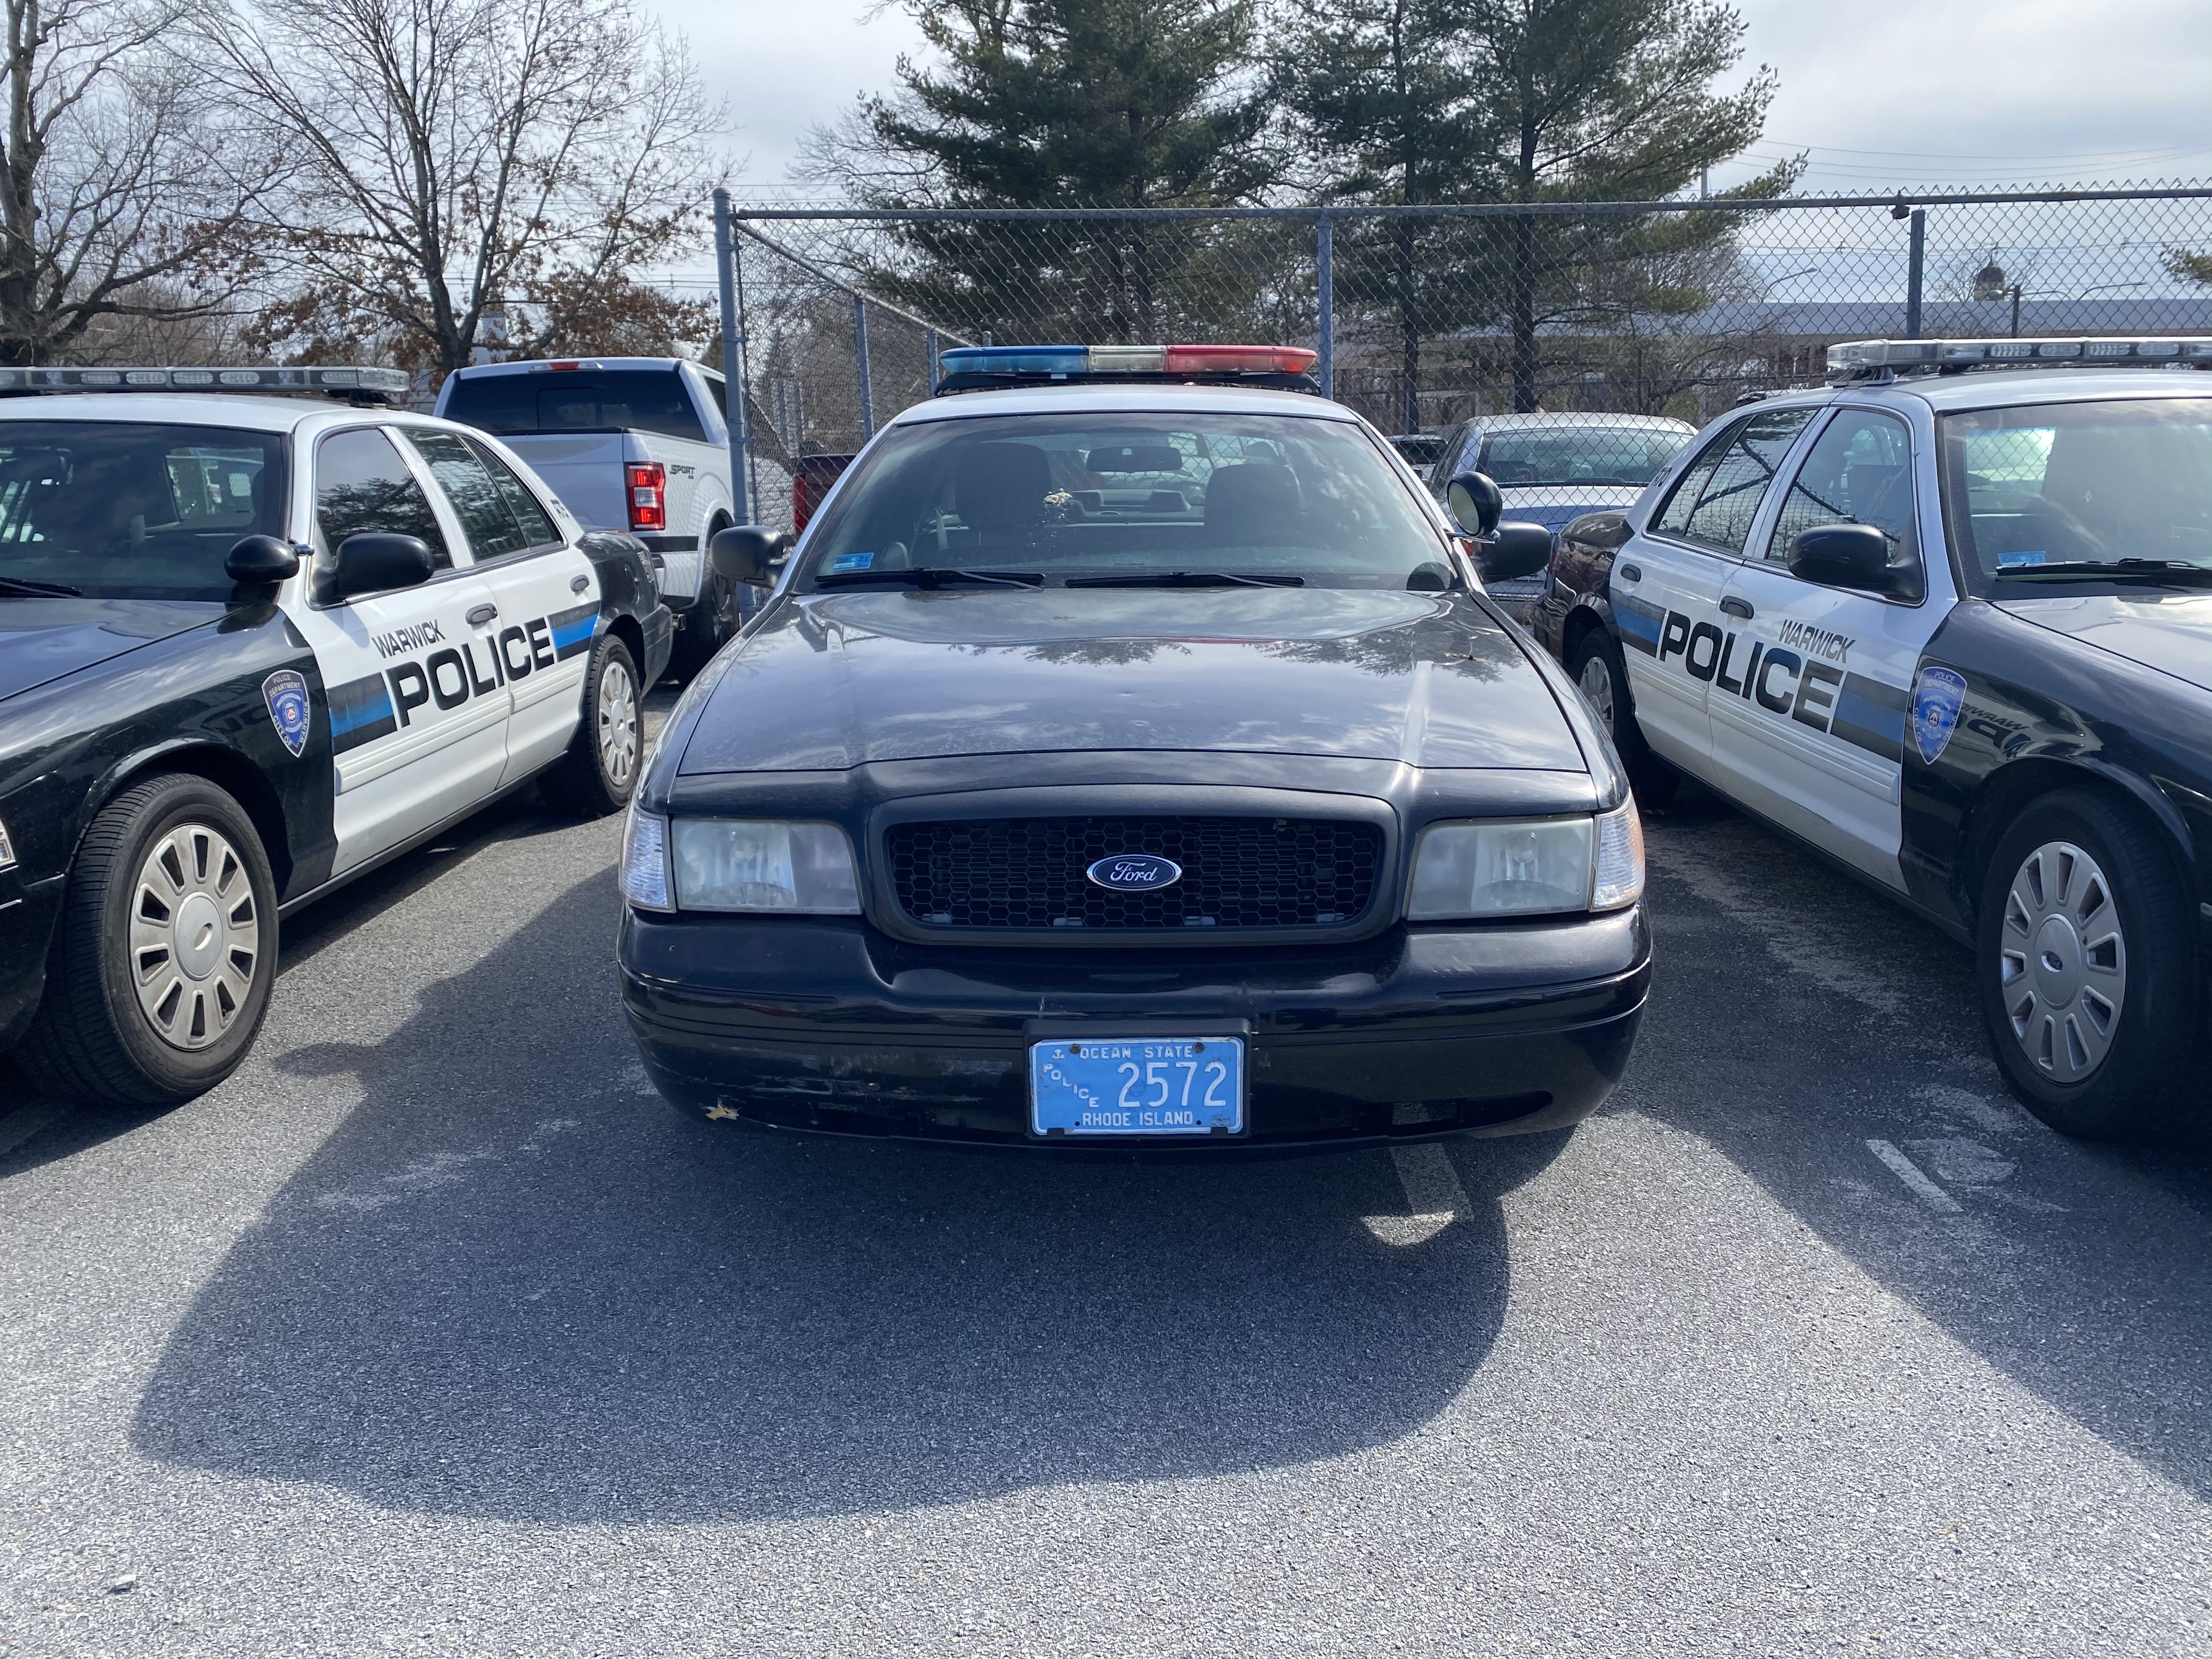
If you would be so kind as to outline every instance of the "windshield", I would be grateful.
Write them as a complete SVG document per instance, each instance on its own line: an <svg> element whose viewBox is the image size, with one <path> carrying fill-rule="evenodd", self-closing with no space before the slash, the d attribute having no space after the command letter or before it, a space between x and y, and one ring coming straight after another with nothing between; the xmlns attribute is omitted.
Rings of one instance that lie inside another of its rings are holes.
<svg viewBox="0 0 2212 1659"><path fill-rule="evenodd" d="M1694 434L1687 430L1579 426L1508 429L1487 436L1476 466L1503 487L1620 485L1641 489L1669 463Z"/></svg>
<svg viewBox="0 0 2212 1659"><path fill-rule="evenodd" d="M1969 589L1984 597L2000 581L2009 590L2039 588L2056 580L2148 571L2179 563L2212 572L2212 398L2176 398L2025 406L1948 415L1941 422L1947 525Z"/></svg>
<svg viewBox="0 0 2212 1659"><path fill-rule="evenodd" d="M703 443L707 437L678 370L542 371L538 372L455 377L441 412L445 417L496 434L587 430L638 430Z"/></svg>
<svg viewBox="0 0 2212 1659"><path fill-rule="evenodd" d="M64 586L92 597L228 601L234 586L223 569L228 550L247 534L283 535L285 512L285 439L277 434L196 426L131 422L10 421L0 425L0 576L21 582Z"/></svg>
<svg viewBox="0 0 2212 1659"><path fill-rule="evenodd" d="M924 568L1019 571L1058 581L1159 578L1184 574L1337 586L1443 588L1452 582L1443 537L1363 428L1342 421L1283 416L1070 415L938 420L894 429L855 469L810 538L801 588L835 587Z"/></svg>

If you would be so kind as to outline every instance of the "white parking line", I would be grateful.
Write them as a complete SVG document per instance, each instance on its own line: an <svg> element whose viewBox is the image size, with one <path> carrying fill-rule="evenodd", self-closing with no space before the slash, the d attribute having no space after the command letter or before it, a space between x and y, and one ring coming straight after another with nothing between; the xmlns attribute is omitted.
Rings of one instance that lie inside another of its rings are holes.
<svg viewBox="0 0 2212 1659"><path fill-rule="evenodd" d="M1392 1157L1412 1214L1363 1217L1364 1224L1381 1242L1401 1247L1421 1243L1441 1231L1469 1209L1469 1202L1444 1146L1432 1143L1391 1148Z"/></svg>
<svg viewBox="0 0 2212 1659"><path fill-rule="evenodd" d="M57 1102L27 1107L0 1119L0 1157L9 1153L42 1131L70 1109L65 1104Z"/></svg>
<svg viewBox="0 0 2212 1659"><path fill-rule="evenodd" d="M1873 1139L1864 1144L1898 1178L1935 1211L1943 1213L1961 1213L1962 1206L1908 1158L1905 1154L1887 1139Z"/></svg>

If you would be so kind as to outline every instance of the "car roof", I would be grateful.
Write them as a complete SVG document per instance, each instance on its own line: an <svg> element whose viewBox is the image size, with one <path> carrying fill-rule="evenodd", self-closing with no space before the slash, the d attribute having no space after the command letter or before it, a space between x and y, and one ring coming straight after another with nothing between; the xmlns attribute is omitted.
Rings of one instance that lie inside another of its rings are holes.
<svg viewBox="0 0 2212 1659"><path fill-rule="evenodd" d="M1194 415L1198 412L1279 415L1358 423L1360 417L1351 409L1310 393L1232 386L1150 383L1138 386L1055 385L979 391L939 397L907 409L886 424L904 425L988 416L1078 413L1158 413Z"/></svg>
<svg viewBox="0 0 2212 1659"><path fill-rule="evenodd" d="M595 371L672 371L689 362L702 373L720 376L710 366L674 357L605 356L581 355L556 360L530 360L468 366L456 370L449 379L481 379L520 374L549 373L588 373ZM554 370L551 366L555 361L579 366L574 369Z"/></svg>
<svg viewBox="0 0 2212 1659"><path fill-rule="evenodd" d="M1661 429L1686 433L1697 430L1686 422L1668 416L1594 411L1560 411L1476 416L1469 417L1465 424L1487 430L1525 429L1547 428L1605 428Z"/></svg>
<svg viewBox="0 0 2212 1659"><path fill-rule="evenodd" d="M319 398L244 394L155 392L139 394L92 392L88 393L43 393L0 399L0 420L56 420L140 422L295 433L364 422L459 429L455 423L415 412L376 405L357 405Z"/></svg>
<svg viewBox="0 0 2212 1659"><path fill-rule="evenodd" d="M1915 375L1891 380L1857 380L1780 394L1747 407L1822 404L1846 397L1883 402L1911 398L1940 412L2031 404L2137 398L2212 397L2212 378L2203 370L2148 368L2106 371L2060 368L2044 370L1986 369L1939 375Z"/></svg>

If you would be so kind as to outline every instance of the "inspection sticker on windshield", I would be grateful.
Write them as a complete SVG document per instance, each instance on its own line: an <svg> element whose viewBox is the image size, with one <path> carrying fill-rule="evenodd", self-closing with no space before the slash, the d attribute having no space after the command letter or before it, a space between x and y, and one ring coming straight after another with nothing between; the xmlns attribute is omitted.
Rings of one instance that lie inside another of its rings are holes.
<svg viewBox="0 0 2212 1659"><path fill-rule="evenodd" d="M1244 1127L1243 1041L1238 1036L1165 1038L1081 1038L1038 1042L1030 1048L1031 1133L1046 1137L1230 1136L1242 1134Z"/></svg>
<svg viewBox="0 0 2212 1659"><path fill-rule="evenodd" d="M853 552L834 556L828 562L828 570L833 573L868 569L872 565L874 556L872 552Z"/></svg>
<svg viewBox="0 0 2212 1659"><path fill-rule="evenodd" d="M2046 562L2046 553L2039 550L2003 552L1999 554L1997 561L2000 568L2041 565Z"/></svg>

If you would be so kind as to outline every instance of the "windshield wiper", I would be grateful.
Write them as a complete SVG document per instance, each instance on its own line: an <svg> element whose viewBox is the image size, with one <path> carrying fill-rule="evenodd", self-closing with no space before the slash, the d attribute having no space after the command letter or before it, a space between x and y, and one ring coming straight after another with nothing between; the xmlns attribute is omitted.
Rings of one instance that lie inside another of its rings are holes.
<svg viewBox="0 0 2212 1659"><path fill-rule="evenodd" d="M1163 573L1145 573L1068 578L1064 585L1068 587L1152 587L1189 588L1243 586L1261 587L1304 586L1304 578L1291 574L1251 575L1229 573L1179 571Z"/></svg>
<svg viewBox="0 0 2212 1659"><path fill-rule="evenodd" d="M921 567L917 568L853 571L818 574L813 580L816 589L887 583L932 589L951 584L964 583L1031 588L1043 586L1042 574L1015 571L982 571L945 567Z"/></svg>
<svg viewBox="0 0 2212 1659"><path fill-rule="evenodd" d="M0 595L20 597L82 597L82 589L63 584L45 582L0 574Z"/></svg>
<svg viewBox="0 0 2212 1659"><path fill-rule="evenodd" d="M2114 561L2070 560L2041 564L2002 567L1996 574L1999 580L2057 578L2184 583L2192 585L2212 585L2212 568L2179 560L2160 560L2130 556Z"/></svg>

